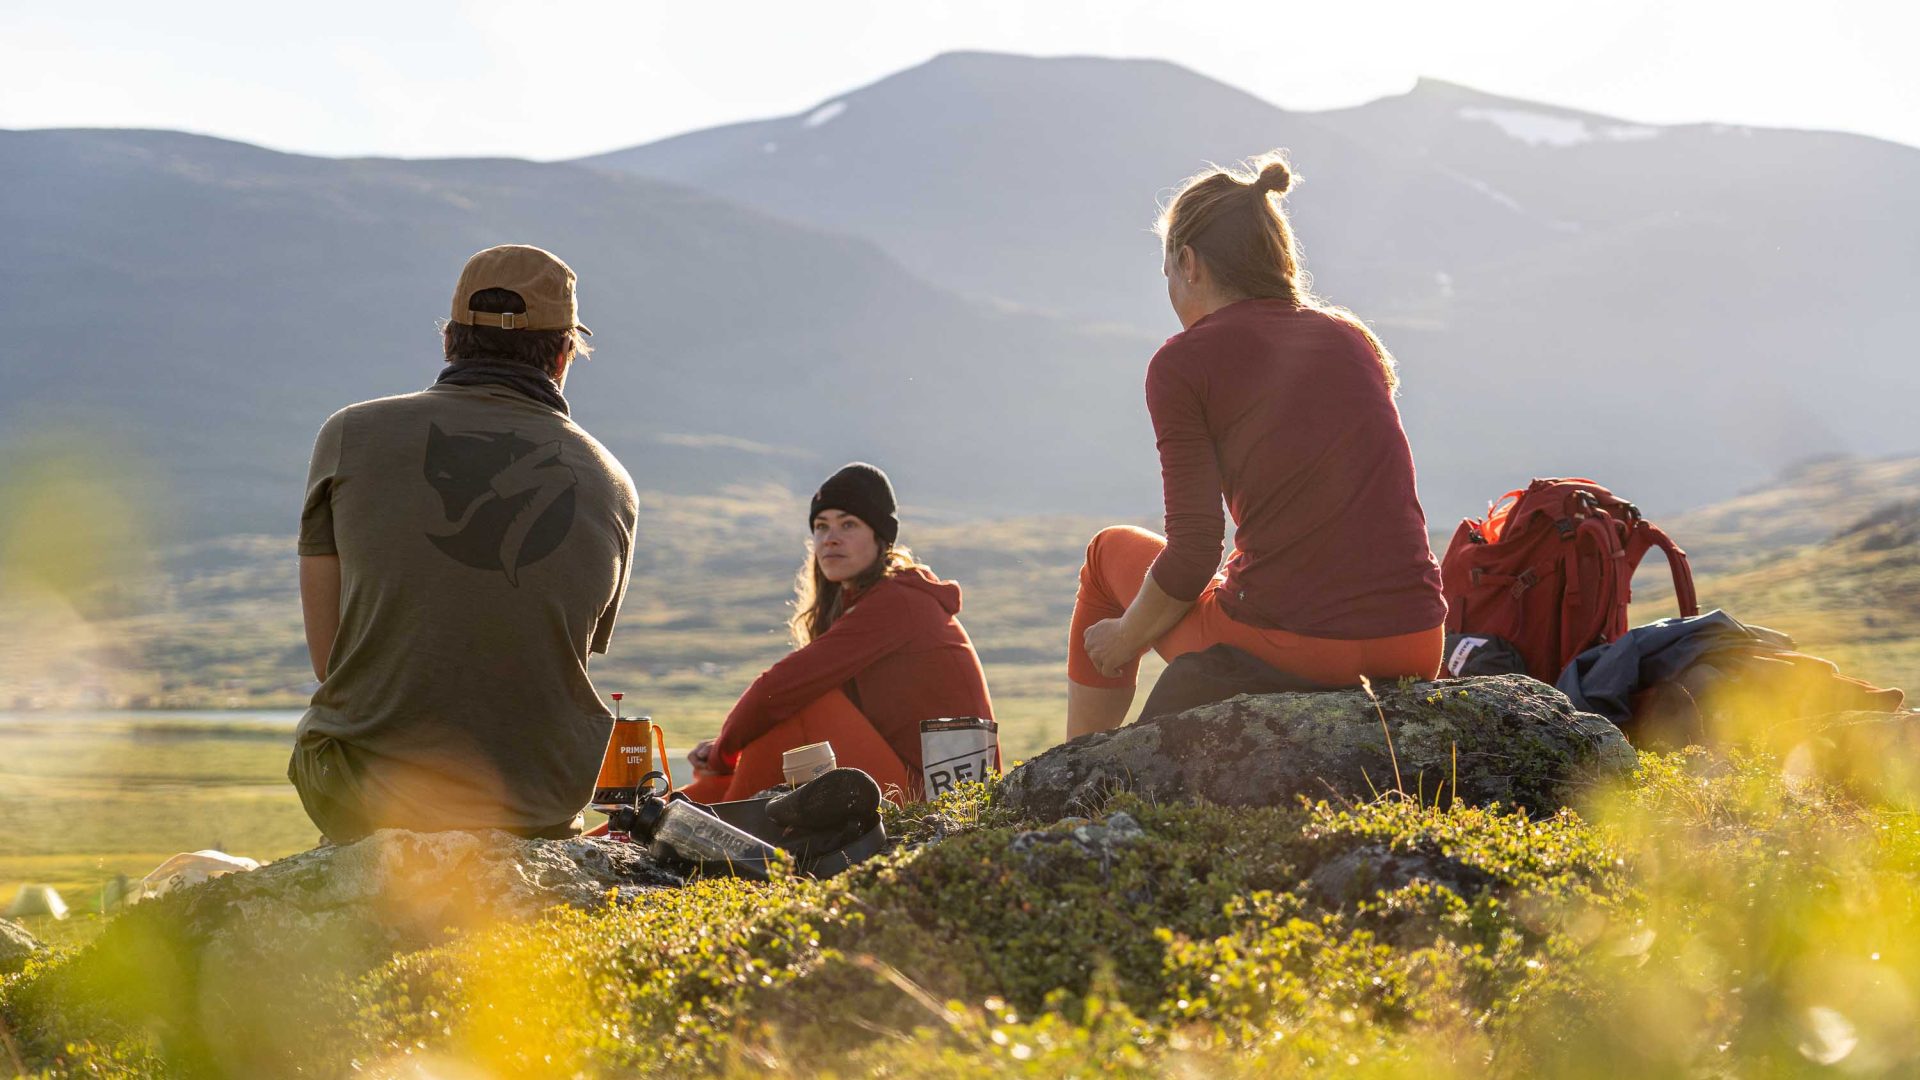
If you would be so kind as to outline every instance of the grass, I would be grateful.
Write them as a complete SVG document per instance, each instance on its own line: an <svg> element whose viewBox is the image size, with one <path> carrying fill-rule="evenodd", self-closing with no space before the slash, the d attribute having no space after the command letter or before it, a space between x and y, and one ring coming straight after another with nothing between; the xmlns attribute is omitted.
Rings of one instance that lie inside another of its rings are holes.
<svg viewBox="0 0 1920 1080"><path fill-rule="evenodd" d="M284 778L290 739L286 729L230 730L224 727L117 724L93 724L52 729L21 725L0 725L0 870L0 888L9 899L20 883L42 882L54 885L77 911L96 905L103 886L118 873L137 880L166 858L181 851L213 847L266 860L310 848L318 837Z"/></svg>

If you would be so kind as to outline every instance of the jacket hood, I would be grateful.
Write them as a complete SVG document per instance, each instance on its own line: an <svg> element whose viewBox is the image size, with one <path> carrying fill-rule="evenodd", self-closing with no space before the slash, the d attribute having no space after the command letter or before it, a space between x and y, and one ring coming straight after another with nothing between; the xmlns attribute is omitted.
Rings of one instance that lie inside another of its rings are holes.
<svg viewBox="0 0 1920 1080"><path fill-rule="evenodd" d="M923 567L914 567L891 575L886 580L893 583L925 593L935 598L949 615L957 615L961 609L962 603L961 588L957 582L938 578Z"/></svg>

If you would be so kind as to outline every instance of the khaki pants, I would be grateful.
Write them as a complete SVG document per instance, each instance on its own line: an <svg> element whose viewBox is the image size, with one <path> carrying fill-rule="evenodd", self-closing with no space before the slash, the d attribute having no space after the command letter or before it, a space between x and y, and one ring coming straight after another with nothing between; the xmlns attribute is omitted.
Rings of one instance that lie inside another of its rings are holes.
<svg viewBox="0 0 1920 1080"><path fill-rule="evenodd" d="M329 736L308 732L298 739L290 757L287 776L294 786L309 817L327 839L336 844L351 843L390 823L372 823L349 746ZM570 821L540 828L512 828L503 830L528 839L567 839L580 836L584 829L584 815L576 814Z"/></svg>

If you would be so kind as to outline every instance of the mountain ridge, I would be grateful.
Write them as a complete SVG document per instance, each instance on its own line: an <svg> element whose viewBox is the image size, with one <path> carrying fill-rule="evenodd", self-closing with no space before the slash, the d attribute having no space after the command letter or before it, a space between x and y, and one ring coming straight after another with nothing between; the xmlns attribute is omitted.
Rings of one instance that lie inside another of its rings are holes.
<svg viewBox="0 0 1920 1080"><path fill-rule="evenodd" d="M339 404L425 385L439 356L431 325L459 259L493 242L534 241L561 252L581 271L583 312L602 333L600 357L576 376L577 411L649 487L696 492L734 481L804 487L841 459L882 457L904 482L956 512L1020 513L1051 509L1139 516L1158 505L1152 443L1137 382L1148 356L1177 325L1166 305L1150 223L1156 198L1202 163L1287 145L1303 180L1288 198L1319 291L1369 320L1402 362L1402 407L1430 520L1442 522L1535 475L1593 475L1657 513L1736 492L1811 454L1910 452L1908 408L1920 369L1887 361L1912 352L1920 255L1920 153L1837 135L1810 142L1666 127L1656 137L1530 145L1489 120L1457 117L1444 82L1347 110L1293 113L1165 61L1045 60L974 54L870 83L787 119L773 155L736 133L708 140L758 163L736 176L724 153L703 167L727 182L635 175L596 163L478 159L318 158L192 133L90 128L0 133L1 218L15 258L0 268L0 315L14 327L0 425L99 425L139 444L142 458L180 478L182 519L214 533L276 527L302 471L307 432ZM876 91L918 82L966 88L890 102ZM814 162L789 135L838 151Z"/></svg>
<svg viewBox="0 0 1920 1080"><path fill-rule="evenodd" d="M881 445L906 480L931 469L958 504L1007 496L1028 507L1088 486L1081 475L1036 476L1021 492L1002 492L941 466L947 445L915 416L884 404L924 388L973 413L1028 409L995 393L1016 371L1052 399L1086 367L1109 364L1114 343L1044 319L980 309L917 280L865 241L779 221L703 192L582 167L507 160L310 159L192 135L0 134L0 177L11 189L0 215L17 257L0 268L0 313L13 325L16 347L0 358L13 393L0 402L0 424L16 433L47 425L102 429L135 442L140 457L171 466L183 520L213 533L262 529L284 520L318 422L347 402L425 387L440 365L435 319L445 315L447 286L469 253L502 240L536 240L564 254L580 274L583 314L601 333L601 353L571 380L576 414L652 488L702 490L733 480L812 483L816 471ZM1117 393L1111 407L1046 426L1031 414L1020 442L982 442L972 455L1006 465L1037 452L1073 463L1114 424L1145 424ZM754 445L806 447L810 459L743 467ZM837 404L846 413L824 433L815 420ZM72 358L57 366L32 360L49 353Z"/></svg>

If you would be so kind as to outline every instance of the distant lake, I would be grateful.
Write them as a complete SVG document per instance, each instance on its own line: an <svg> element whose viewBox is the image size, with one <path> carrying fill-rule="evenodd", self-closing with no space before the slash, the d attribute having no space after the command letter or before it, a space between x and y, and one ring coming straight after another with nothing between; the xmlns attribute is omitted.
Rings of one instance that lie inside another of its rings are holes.
<svg viewBox="0 0 1920 1080"><path fill-rule="evenodd" d="M88 710L0 711L0 726L27 724L39 727L73 724L106 724L169 723L267 725L294 727L305 712L300 709L257 710L189 709L154 709L150 710Z"/></svg>

